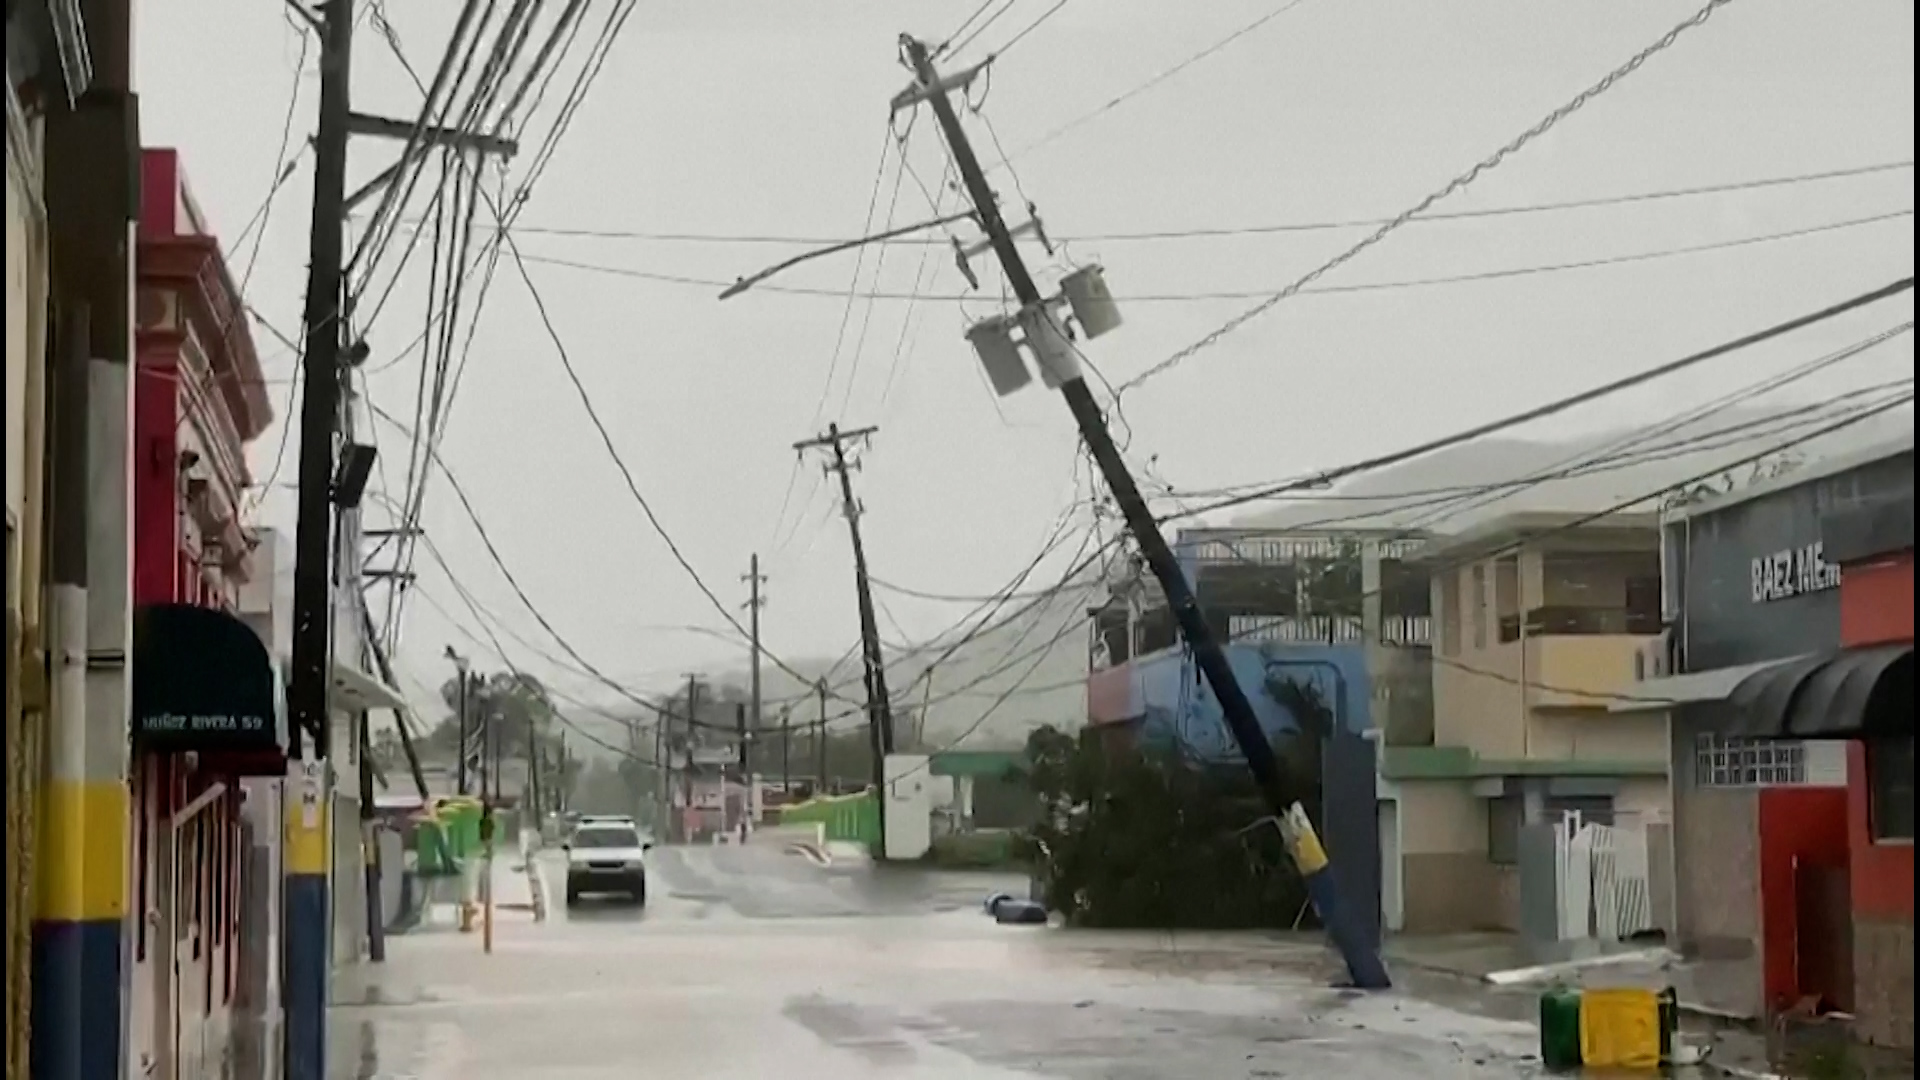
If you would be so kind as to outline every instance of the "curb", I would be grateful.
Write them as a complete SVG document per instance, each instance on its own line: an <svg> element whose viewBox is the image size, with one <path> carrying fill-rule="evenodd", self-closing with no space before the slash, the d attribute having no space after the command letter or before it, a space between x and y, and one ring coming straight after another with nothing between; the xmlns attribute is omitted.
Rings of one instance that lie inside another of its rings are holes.
<svg viewBox="0 0 1920 1080"><path fill-rule="evenodd" d="M789 845L787 849L789 853L801 855L816 866L823 868L830 867L833 862L832 856L821 847L803 842L797 842Z"/></svg>

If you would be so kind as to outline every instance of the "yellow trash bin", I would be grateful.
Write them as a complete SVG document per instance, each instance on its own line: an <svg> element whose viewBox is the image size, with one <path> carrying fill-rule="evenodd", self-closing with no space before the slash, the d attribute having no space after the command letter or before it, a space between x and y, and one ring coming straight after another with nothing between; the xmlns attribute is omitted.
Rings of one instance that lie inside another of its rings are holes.
<svg viewBox="0 0 1920 1080"><path fill-rule="evenodd" d="M1672 990L1660 991L1640 989L1585 989L1579 998L1581 1062L1585 1067L1651 1071L1658 1071L1671 1056L1676 1017Z"/></svg>

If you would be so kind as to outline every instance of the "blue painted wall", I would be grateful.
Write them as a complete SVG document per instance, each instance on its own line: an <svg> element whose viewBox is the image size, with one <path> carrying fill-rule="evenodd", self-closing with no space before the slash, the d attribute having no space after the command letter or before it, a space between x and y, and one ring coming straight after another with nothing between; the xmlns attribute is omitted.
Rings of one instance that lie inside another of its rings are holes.
<svg viewBox="0 0 1920 1080"><path fill-rule="evenodd" d="M1251 701L1262 728L1270 737L1296 729L1295 720L1264 689L1269 673L1282 673L1317 688L1335 712L1336 721L1343 730L1358 734L1371 728L1365 652L1361 647L1248 643L1225 647L1240 684ZM1234 761L1241 756L1225 724L1220 704L1183 648L1141 656L1130 665L1129 714L1144 717L1140 738L1149 745L1177 744L1203 761Z"/></svg>

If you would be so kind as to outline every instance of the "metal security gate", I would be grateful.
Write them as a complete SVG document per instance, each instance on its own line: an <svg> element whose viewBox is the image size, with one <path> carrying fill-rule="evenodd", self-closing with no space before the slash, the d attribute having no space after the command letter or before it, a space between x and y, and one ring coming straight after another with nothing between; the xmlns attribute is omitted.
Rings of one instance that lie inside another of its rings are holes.
<svg viewBox="0 0 1920 1080"><path fill-rule="evenodd" d="M1578 811L1569 811L1554 827L1560 940L1591 938L1616 942L1655 928L1646 836L1643 830L1583 822Z"/></svg>
<svg viewBox="0 0 1920 1080"><path fill-rule="evenodd" d="M202 1075L210 1062L209 1021L215 995L213 916L211 908L216 831L224 825L220 809L226 797L225 785L215 784L173 814L168 822L166 848L160 855L166 862L159 898L157 945L166 952L160 970L166 981L164 1005L159 1013L164 1029L172 1031L172 1054L163 1054L158 1074L160 1080L188 1080Z"/></svg>

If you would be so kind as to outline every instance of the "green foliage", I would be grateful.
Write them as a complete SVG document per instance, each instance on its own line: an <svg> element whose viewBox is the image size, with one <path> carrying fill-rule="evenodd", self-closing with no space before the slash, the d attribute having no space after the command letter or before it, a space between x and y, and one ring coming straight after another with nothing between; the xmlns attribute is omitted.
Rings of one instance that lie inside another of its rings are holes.
<svg viewBox="0 0 1920 1080"><path fill-rule="evenodd" d="M1112 928L1214 929L1293 927L1307 910L1304 888L1273 826L1257 824L1269 811L1243 767L1209 768L1168 753L1114 747L1044 728L1030 736L1027 780L1046 807L1042 822L1020 836L1023 859L1036 867L1046 904L1076 925ZM1299 760L1288 745L1280 748L1290 760Z"/></svg>

